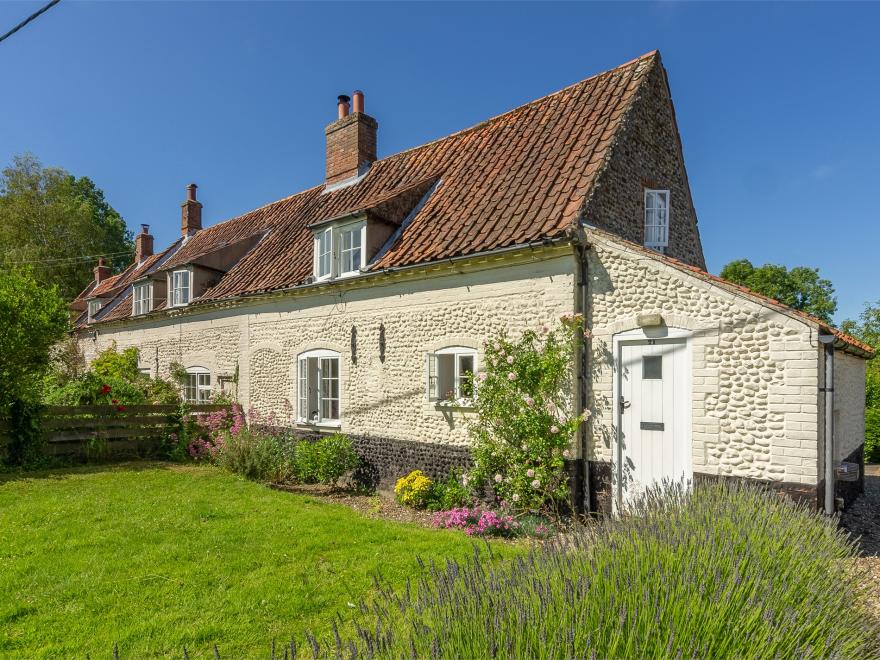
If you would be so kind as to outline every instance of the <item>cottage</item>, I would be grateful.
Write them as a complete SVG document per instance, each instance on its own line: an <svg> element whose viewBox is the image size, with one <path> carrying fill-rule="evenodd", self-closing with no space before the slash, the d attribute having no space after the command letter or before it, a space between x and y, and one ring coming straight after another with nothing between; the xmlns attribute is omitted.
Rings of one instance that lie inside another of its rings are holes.
<svg viewBox="0 0 880 660"><path fill-rule="evenodd" d="M666 73L658 52L654 52L435 142L377 160L377 121L366 113L363 92L338 98L338 117L326 129L326 172L322 184L205 229L195 184L188 186L179 240L157 253L146 225L137 237L137 262L115 277L99 262L93 283L76 299L77 334L89 359L112 343L139 348L144 372L166 376L172 361L184 364L190 377L184 394L191 401L206 401L214 392L232 392L244 406L304 433L346 432L355 438L359 451L386 477L418 467L436 475L467 462L468 375L480 371L483 341L504 329L513 334L553 322L564 314L582 313L591 332L581 348L574 402L593 414L573 449L571 468L574 504L594 510L610 510L658 479L728 477L761 480L822 507L859 492L860 482L834 482L842 462L862 464L865 362L871 348L816 319L707 274Z"/></svg>

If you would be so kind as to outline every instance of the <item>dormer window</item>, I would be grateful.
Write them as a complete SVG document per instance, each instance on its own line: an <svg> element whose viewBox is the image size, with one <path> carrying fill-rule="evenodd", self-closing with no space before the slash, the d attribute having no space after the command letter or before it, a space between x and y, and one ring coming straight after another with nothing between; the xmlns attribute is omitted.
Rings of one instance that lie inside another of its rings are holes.
<svg viewBox="0 0 880 660"><path fill-rule="evenodd" d="M148 313L152 311L153 301L152 282L146 282L138 283L133 286L133 315L137 316Z"/></svg>
<svg viewBox="0 0 880 660"><path fill-rule="evenodd" d="M647 189L645 193L645 246L664 252L668 245L669 233L669 198L670 194L668 190L659 190Z"/></svg>
<svg viewBox="0 0 880 660"><path fill-rule="evenodd" d="M188 270L176 270L172 272L172 306L185 306L190 302L191 296L191 272Z"/></svg>
<svg viewBox="0 0 880 660"><path fill-rule="evenodd" d="M90 323L94 321L97 314L102 307L102 302L98 299L93 299L88 301L88 322Z"/></svg>
<svg viewBox="0 0 880 660"><path fill-rule="evenodd" d="M364 249L366 242L366 221L359 221L322 228L316 231L314 241L314 271L316 281L338 277L344 277L359 274L365 261Z"/></svg>

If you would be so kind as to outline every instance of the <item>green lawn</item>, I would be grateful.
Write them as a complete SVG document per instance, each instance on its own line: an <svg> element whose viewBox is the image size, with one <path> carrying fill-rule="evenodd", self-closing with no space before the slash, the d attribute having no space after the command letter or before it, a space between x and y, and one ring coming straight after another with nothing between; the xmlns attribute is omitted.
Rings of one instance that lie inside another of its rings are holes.
<svg viewBox="0 0 880 660"><path fill-rule="evenodd" d="M195 657L205 657L215 641L224 657L266 657L270 639L284 640L310 629L325 632L336 611L346 615L351 603L370 593L376 571L398 584L418 571L417 558L463 557L473 552L472 541L463 535L368 519L347 508L270 489L211 468L162 464L136 464L32 474L25 478L0 478L0 657L108 657L118 641L121 657L181 656L184 643ZM497 546L502 554L510 554L509 546Z"/></svg>

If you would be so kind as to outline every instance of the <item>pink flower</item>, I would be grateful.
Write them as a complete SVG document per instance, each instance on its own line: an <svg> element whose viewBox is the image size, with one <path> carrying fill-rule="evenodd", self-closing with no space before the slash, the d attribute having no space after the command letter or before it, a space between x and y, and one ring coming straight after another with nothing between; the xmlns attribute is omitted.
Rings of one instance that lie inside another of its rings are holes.
<svg viewBox="0 0 880 660"><path fill-rule="evenodd" d="M482 372L478 375L478 379L482 382L484 382L488 379L488 375L486 372Z"/></svg>
<svg viewBox="0 0 880 660"><path fill-rule="evenodd" d="M516 493L514 493L511 498L513 502L518 502L519 498L519 495Z"/></svg>
<svg viewBox="0 0 880 660"><path fill-rule="evenodd" d="M535 474L534 470L530 468L530 469L527 470L527 473L526 473L529 478L531 478L535 476Z"/></svg>
<svg viewBox="0 0 880 660"><path fill-rule="evenodd" d="M537 489L539 488L541 484L539 480L537 479L536 479L532 481L531 484L533 488Z"/></svg>
<svg viewBox="0 0 880 660"><path fill-rule="evenodd" d="M509 372L507 376L507 377L509 381L513 381L517 380L517 375L513 372Z"/></svg>
<svg viewBox="0 0 880 660"><path fill-rule="evenodd" d="M587 410L583 410L582 417L584 421L588 420L591 416L592 415L591 411Z"/></svg>
<svg viewBox="0 0 880 660"><path fill-rule="evenodd" d="M494 481L497 483L501 483L503 479L502 475L500 474L496 474L494 477Z"/></svg>
<svg viewBox="0 0 880 660"><path fill-rule="evenodd" d="M514 361L514 357L511 355L509 356L507 356L507 363L512 365Z"/></svg>
<svg viewBox="0 0 880 660"><path fill-rule="evenodd" d="M565 458L570 458L571 454L571 452L567 449L565 449L564 451L563 449L562 456Z"/></svg>
<svg viewBox="0 0 880 660"><path fill-rule="evenodd" d="M559 428L555 425L553 425L552 427L551 425L550 431L551 433L556 434L559 432Z"/></svg>
<svg viewBox="0 0 880 660"><path fill-rule="evenodd" d="M533 401L535 400L528 395L524 397L524 400L527 406L531 407L534 406L535 401Z"/></svg>

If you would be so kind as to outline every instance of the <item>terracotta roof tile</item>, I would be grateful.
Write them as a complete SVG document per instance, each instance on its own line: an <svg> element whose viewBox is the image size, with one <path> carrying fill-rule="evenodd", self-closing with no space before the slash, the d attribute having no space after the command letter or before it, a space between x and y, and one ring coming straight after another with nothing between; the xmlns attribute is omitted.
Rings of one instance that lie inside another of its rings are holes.
<svg viewBox="0 0 880 660"><path fill-rule="evenodd" d="M612 141L652 67L661 66L656 51L447 137L374 162L365 176L354 185L326 191L323 184L196 233L161 268L169 268L194 261L233 242L265 233L259 242L194 303L282 289L304 283L313 273L313 233L309 226L348 213L370 209L428 181L440 180L393 242L367 268L373 270L428 262L563 235L573 228L606 158Z"/></svg>

